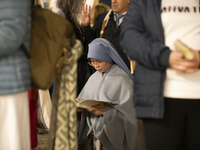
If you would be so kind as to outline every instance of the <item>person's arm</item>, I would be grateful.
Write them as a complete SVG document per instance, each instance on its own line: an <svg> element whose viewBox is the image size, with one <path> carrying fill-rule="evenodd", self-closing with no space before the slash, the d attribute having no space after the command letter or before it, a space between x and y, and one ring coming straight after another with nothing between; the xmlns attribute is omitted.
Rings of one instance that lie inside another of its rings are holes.
<svg viewBox="0 0 200 150"><path fill-rule="evenodd" d="M0 4L0 57L9 55L10 54L16 51L18 48L22 43L25 37L25 33L27 32L28 28L28 22L27 24L29 18L30 4L29 0L8 0L4 1L1 1Z"/></svg>
<svg viewBox="0 0 200 150"><path fill-rule="evenodd" d="M90 24L90 14L91 10L90 9L92 8L88 7L90 8L87 8L87 5L83 7L83 12L81 16L81 27L83 32L83 36L84 34L86 44L88 44L94 40L94 39L99 37L102 23L105 15L99 15L96 20L93 27L91 29Z"/></svg>
<svg viewBox="0 0 200 150"><path fill-rule="evenodd" d="M141 64L146 67L152 69L166 69L168 66L178 72L185 73L191 73L197 71L199 66L199 56L195 50L195 58L192 60L186 60L183 55L180 52L172 51L162 43L161 43L159 38L152 35L151 33L159 32L159 29L154 29L156 28L151 25L150 28L147 23L149 18L144 18L145 14L145 8L144 10L145 5L142 0L132 0L129 4L128 10L126 15L123 20L122 29L120 37L121 41L121 45L126 52L128 56L131 60L136 60L137 63ZM155 20L157 16L154 14L152 15L155 15L153 19ZM156 24L155 25L156 27L160 27ZM157 13L159 13L159 10L157 10ZM153 8L151 9L155 9L157 8Z"/></svg>
<svg viewBox="0 0 200 150"><path fill-rule="evenodd" d="M81 26L83 33L84 38L85 36L85 40L86 44L89 44L95 37L92 33L90 25L90 20L91 20L90 16L91 10L91 6L88 6L87 4L83 6L81 18Z"/></svg>
<svg viewBox="0 0 200 150"><path fill-rule="evenodd" d="M136 60L136 62L141 64L145 66L146 67L154 69L164 69L169 66L168 60L170 52L171 52L170 49L160 42L157 38L152 36L146 27L148 27L147 26L144 21L148 18L142 18L144 17L146 12L144 10L145 5L143 1L137 0L131 0L128 7L127 13L124 18L121 28L120 40L121 42L120 43L122 47L126 52L128 56L131 60ZM159 61L162 56L162 62Z"/></svg>

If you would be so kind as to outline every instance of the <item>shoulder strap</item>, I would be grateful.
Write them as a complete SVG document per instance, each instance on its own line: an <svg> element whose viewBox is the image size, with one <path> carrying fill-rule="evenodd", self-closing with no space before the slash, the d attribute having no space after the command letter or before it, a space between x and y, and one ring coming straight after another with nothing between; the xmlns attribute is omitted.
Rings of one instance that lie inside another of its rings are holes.
<svg viewBox="0 0 200 150"><path fill-rule="evenodd" d="M108 21L109 21L110 17L109 17L112 11L112 8L107 14L104 19L102 25L100 33L100 37L98 38L102 38L103 36L104 30L107 25Z"/></svg>

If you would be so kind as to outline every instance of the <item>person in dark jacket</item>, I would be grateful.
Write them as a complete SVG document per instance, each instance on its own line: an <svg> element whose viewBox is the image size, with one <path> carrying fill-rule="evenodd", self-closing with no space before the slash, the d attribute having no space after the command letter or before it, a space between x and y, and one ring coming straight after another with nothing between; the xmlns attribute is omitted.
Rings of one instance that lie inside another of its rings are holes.
<svg viewBox="0 0 200 150"><path fill-rule="evenodd" d="M81 22L82 26L83 34L84 35L86 44L88 44L93 40L100 37L101 28L102 28L103 21L107 20L108 21L103 34L102 38L108 39L114 46L124 61L128 67L129 69L130 67L130 63L123 49L120 47L119 42L119 35L121 31L121 24L123 20L123 18L126 13L128 5L130 0L112 0L112 10L107 13L104 13L98 16L92 28L90 26L90 15L91 7L83 7L83 12L81 18ZM121 15L122 15L120 19L119 20L119 24L117 28L116 23L116 14Z"/></svg>
<svg viewBox="0 0 200 150"><path fill-rule="evenodd" d="M136 116L143 119L146 141L147 150L180 150L184 149L191 150L197 150L200 146L199 142L200 136L200 108L200 72L199 67L200 61L198 49L200 51L200 38L199 33L200 25L199 16L200 18L199 8L199 1L195 0L188 1L184 0L131 0L125 17L122 26L122 31L120 37L122 46L126 51L129 58L136 61L136 68L134 76L134 100L136 111ZM176 47L177 39L187 45L194 56L190 60L186 59L188 56L176 51Z"/></svg>

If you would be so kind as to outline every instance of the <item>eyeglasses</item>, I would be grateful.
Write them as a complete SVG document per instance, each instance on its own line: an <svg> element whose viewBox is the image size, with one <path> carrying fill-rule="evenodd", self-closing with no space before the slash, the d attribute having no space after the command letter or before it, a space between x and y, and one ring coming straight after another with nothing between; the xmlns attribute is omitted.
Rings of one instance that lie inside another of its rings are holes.
<svg viewBox="0 0 200 150"><path fill-rule="evenodd" d="M104 62L102 61L98 60L100 61L88 61L88 63L90 66L94 66L95 65L99 66Z"/></svg>

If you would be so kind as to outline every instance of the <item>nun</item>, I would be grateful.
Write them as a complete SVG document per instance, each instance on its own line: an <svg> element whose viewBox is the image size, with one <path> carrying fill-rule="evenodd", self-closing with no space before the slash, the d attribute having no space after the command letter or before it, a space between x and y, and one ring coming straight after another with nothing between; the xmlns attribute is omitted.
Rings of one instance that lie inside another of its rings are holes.
<svg viewBox="0 0 200 150"><path fill-rule="evenodd" d="M88 150L92 149L103 150L137 150L137 124L135 115L135 111L133 103L133 80L134 76L130 72L126 65L111 43L107 40L102 38L98 38L89 43L89 49L87 57L89 61L89 64L93 66L96 70L91 76L80 93L77 98L79 100L93 99L97 100L106 101L106 103L101 103L88 109L77 108L77 112L81 113L81 118L79 130L79 144L85 143L85 149Z"/></svg>

